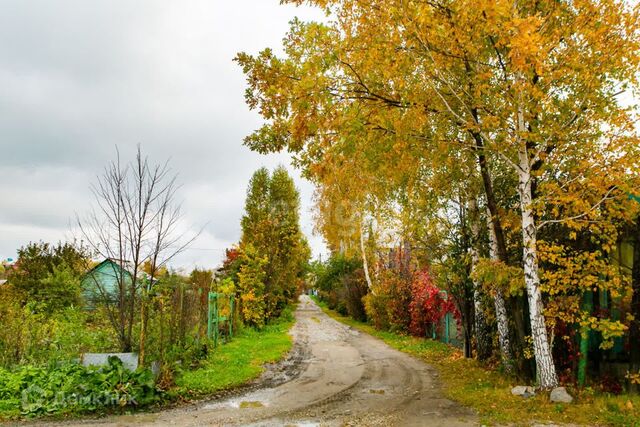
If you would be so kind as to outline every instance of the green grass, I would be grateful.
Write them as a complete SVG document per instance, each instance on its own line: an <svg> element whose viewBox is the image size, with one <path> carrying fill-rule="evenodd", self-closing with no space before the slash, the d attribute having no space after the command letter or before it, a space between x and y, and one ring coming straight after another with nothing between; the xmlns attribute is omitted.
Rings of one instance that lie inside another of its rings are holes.
<svg viewBox="0 0 640 427"><path fill-rule="evenodd" d="M440 342L377 330L368 324L353 320L327 308L326 304L314 298L323 310L334 319L379 338L392 347L421 359L433 366L439 371L445 396L477 411L482 424L489 425L503 424L516 425L530 425L531 421L542 422L568 423L588 425L627 426L640 426L640 396L623 395L619 396L599 394L586 390L579 392L575 390L569 390L576 399L571 405L551 403L546 394L540 393L535 397L527 399L511 395L510 390L516 384L515 380L503 375L498 371L481 365L475 360L463 358L459 350Z"/></svg>
<svg viewBox="0 0 640 427"><path fill-rule="evenodd" d="M263 365L267 363L273 363L283 358L292 347L292 339L287 332L295 322L290 310L288 310L280 319L258 331L249 328L245 329L229 343L219 346L198 369L184 372L177 378L176 383L178 388L171 393L186 397L197 397L204 396L242 385L258 377L264 370Z"/></svg>

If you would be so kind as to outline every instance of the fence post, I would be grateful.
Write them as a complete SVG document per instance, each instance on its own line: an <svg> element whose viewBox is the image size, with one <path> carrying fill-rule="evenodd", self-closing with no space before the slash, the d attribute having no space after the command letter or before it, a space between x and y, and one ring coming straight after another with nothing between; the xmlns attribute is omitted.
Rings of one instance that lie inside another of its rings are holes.
<svg viewBox="0 0 640 427"><path fill-rule="evenodd" d="M447 313L445 317L445 343L448 344L449 344L450 340L450 313Z"/></svg>
<svg viewBox="0 0 640 427"><path fill-rule="evenodd" d="M449 314L448 311L445 315L445 343L449 344ZM440 294L447 303L448 301L448 292L445 290L440 290L439 292Z"/></svg>
<svg viewBox="0 0 640 427"><path fill-rule="evenodd" d="M208 312L207 317L208 321L207 328L207 339L211 339L213 331L212 327L213 327L212 323L213 317L212 308L213 310L212 303L213 299L212 292L208 292Z"/></svg>
<svg viewBox="0 0 640 427"><path fill-rule="evenodd" d="M578 383L581 387L585 385L587 373L589 342L589 338L590 332L588 327L585 326L580 328L580 355L578 363ZM584 292L583 299L583 310L590 314L593 309L593 292L591 290Z"/></svg>
<svg viewBox="0 0 640 427"><path fill-rule="evenodd" d="M209 292L208 297L208 318L207 335L208 339L214 338L214 347L217 347L220 334L219 327L221 320L228 322L229 334L229 338L232 338L233 334L233 323L234 301L234 296L230 294L229 299L230 313L228 317L221 318L219 314L218 297L219 299L220 294L213 292Z"/></svg>
<svg viewBox="0 0 640 427"><path fill-rule="evenodd" d="M216 292L213 306L214 318L214 347L217 348L219 331L219 323L218 302L218 295Z"/></svg>
<svg viewBox="0 0 640 427"><path fill-rule="evenodd" d="M229 325L229 337L233 339L233 331L234 311L234 295L230 295L230 312L228 321Z"/></svg>

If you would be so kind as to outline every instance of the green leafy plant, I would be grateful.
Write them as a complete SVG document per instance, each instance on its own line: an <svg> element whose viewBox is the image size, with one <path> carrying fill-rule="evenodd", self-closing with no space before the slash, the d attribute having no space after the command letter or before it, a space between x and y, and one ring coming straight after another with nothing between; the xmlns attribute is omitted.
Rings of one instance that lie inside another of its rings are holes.
<svg viewBox="0 0 640 427"><path fill-rule="evenodd" d="M117 357L110 357L107 365L100 367L85 367L76 363L52 364L46 367L23 366L14 370L0 370L0 414L20 415L28 417L59 414L90 412L102 409L130 407L143 407L157 401L163 393L157 388L151 370L128 371Z"/></svg>

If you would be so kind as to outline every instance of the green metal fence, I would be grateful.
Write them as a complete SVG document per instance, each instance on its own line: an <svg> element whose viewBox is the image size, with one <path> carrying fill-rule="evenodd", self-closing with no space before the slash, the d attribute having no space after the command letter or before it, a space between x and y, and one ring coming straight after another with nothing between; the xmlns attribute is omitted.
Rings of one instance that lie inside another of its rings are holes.
<svg viewBox="0 0 640 427"><path fill-rule="evenodd" d="M229 340L233 337L233 325L234 303L234 295L227 295L214 292L209 292L208 297L208 323L207 334L209 339L213 339L215 348L217 347L219 338L221 334L221 326L226 324L226 334ZM224 299L228 302L229 310L228 316L220 316L220 307L219 305L220 299Z"/></svg>

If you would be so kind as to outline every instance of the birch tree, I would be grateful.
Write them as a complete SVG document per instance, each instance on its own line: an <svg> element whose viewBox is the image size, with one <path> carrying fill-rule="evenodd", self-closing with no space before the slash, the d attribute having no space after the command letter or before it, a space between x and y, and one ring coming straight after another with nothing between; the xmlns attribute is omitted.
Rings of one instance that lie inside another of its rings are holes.
<svg viewBox="0 0 640 427"><path fill-rule="evenodd" d="M493 289L493 296L498 334L499 343L502 362L506 373L513 373L513 364L509 334L509 325L505 300L502 289L497 287ZM487 227L489 238L489 259L493 262L500 262L498 254L497 240L495 236L495 230L493 223L490 219L491 213L487 207Z"/></svg>
<svg viewBox="0 0 640 427"><path fill-rule="evenodd" d="M627 87L635 87L638 58L638 8L618 0L542 1L506 1L448 0L417 2L402 0L321 0L308 2L324 8L334 19L328 24L294 22L285 43L285 59L277 58L269 48L255 57L240 53L237 59L248 76L247 102L251 108L259 108L267 123L246 139L247 145L259 151L275 151L287 148L298 153L299 164L311 171L318 154L340 141L344 132L359 131L371 154L380 150L379 140L393 140L389 153L421 158L432 153L454 149L474 153L481 175L500 259L506 260L504 238L497 203L491 184L490 163L498 160L516 177L521 226L522 258L539 386L547 389L558 384L544 314L544 307L540 284L538 244L539 209L552 221L566 220L550 211L544 194L539 193L538 181L554 174L555 167L590 150L634 150L637 140L629 111L619 105L616 95ZM607 188L600 188L602 199L610 195ZM585 214L593 206L583 206Z"/></svg>

